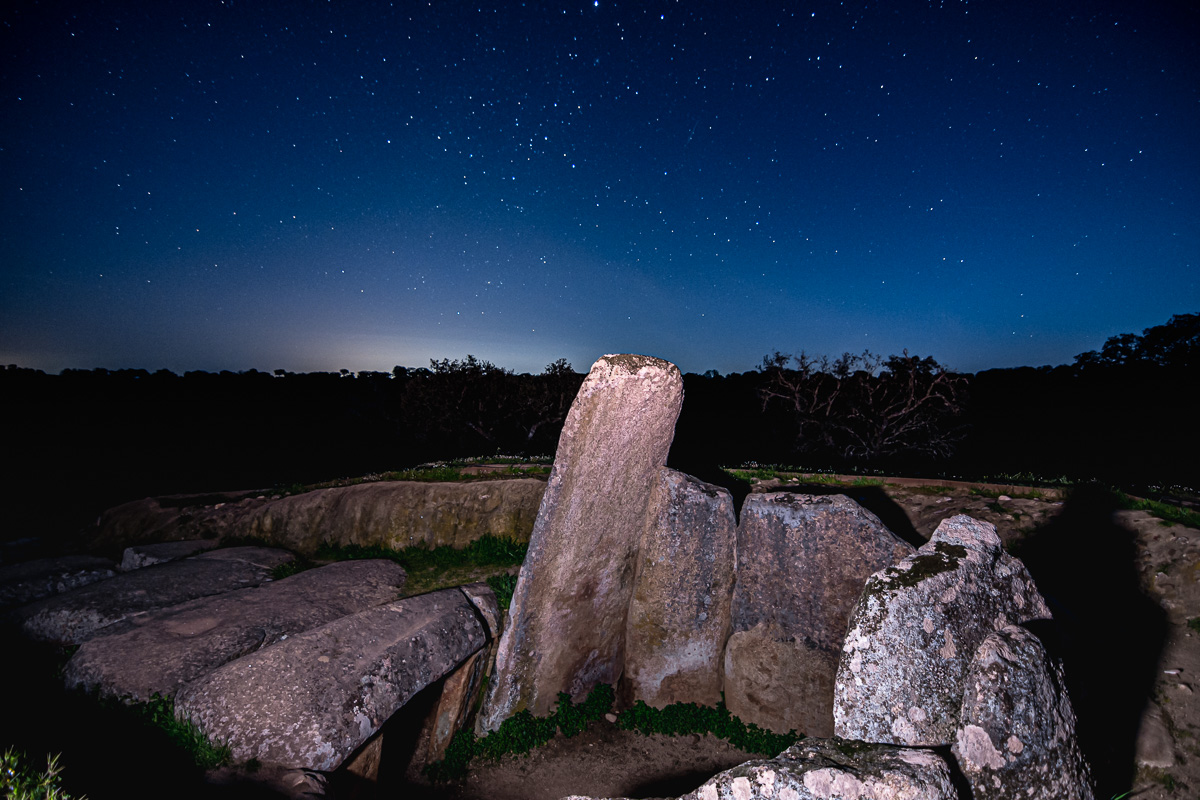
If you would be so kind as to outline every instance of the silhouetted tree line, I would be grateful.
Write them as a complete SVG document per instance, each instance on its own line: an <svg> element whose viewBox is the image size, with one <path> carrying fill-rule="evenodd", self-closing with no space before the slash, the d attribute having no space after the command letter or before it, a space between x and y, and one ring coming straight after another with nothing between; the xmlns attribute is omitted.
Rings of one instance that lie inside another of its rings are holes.
<svg viewBox="0 0 1200 800"><path fill-rule="evenodd" d="M427 368L351 373L188 372L181 376L165 370L65 370L57 376L12 366L0 371L0 388L9 412L4 463L5 539L78 527L108 505L147 495L282 486L409 467L425 461L486 454L552 455L567 411L584 377L562 358L537 375L516 373L469 355L465 359L432 361ZM971 375L954 373L927 356L848 354L832 359L773 352L754 370L722 376L713 371L685 375L685 400L670 458L672 466L710 476L714 467L754 461L806 467L972 477L1022 473L1097 479L1128 485L1198 484L1195 389L1200 338L1200 314L1188 314L1138 334L1117 336L1065 366L990 370Z"/></svg>

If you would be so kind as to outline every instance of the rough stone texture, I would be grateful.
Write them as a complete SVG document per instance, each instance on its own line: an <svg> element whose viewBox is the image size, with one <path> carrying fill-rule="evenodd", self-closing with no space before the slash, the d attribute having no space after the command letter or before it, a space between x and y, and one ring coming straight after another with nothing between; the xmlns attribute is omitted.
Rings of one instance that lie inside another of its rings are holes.
<svg viewBox="0 0 1200 800"><path fill-rule="evenodd" d="M1172 768L1175 764L1174 741L1165 722L1161 708L1151 699L1140 721L1135 747L1135 759L1140 766L1162 769Z"/></svg>
<svg viewBox="0 0 1200 800"><path fill-rule="evenodd" d="M772 493L749 495L744 503L737 535L737 583L733 593L732 632L725 653L724 697L731 712L743 720L783 734L792 729L811 736L830 736L833 732L833 689L838 660L851 613L869 576L915 552L913 547L890 532L877 517L844 495L811 495Z"/></svg>
<svg viewBox="0 0 1200 800"><path fill-rule="evenodd" d="M560 438L553 467L514 594L479 726L484 731L494 731L505 718L528 707L536 716L549 714L563 690L579 700L597 683L615 683L622 673L626 624L637 554L658 469L665 464L683 397L683 380L676 366L656 358L634 355L605 355L593 365L571 407Z"/></svg>
<svg viewBox="0 0 1200 800"><path fill-rule="evenodd" d="M626 701L642 700L657 709L678 701L714 706L721 700L724 647L730 631L730 608L735 566L736 525L733 501L729 491L665 467L658 472L637 564L626 634L625 672L620 693Z"/></svg>
<svg viewBox="0 0 1200 800"><path fill-rule="evenodd" d="M64 674L68 686L99 690L102 695L147 701L156 693L170 698L185 684L206 675L222 665L295 634L397 598L405 580L403 568L389 560L364 560L331 564L264 585L193 600L136 618L133 630L98 637L83 644L68 663Z"/></svg>
<svg viewBox="0 0 1200 800"><path fill-rule="evenodd" d="M834 707L835 734L848 739L922 746L953 744L965 686L967 666L986 636L1009 625L1051 617L1024 564L1003 551L994 527L961 514L944 520L916 554L870 577L851 619L837 673Z"/></svg>
<svg viewBox="0 0 1200 800"><path fill-rule="evenodd" d="M958 731L952 751L971 786L975 800L1027 800L1031 798L1089 800L1094 796L1090 770L1078 747L1075 730L1075 717L1067 694L1061 667L1051 661L1040 641L1030 632L1015 625L987 635L969 665Z"/></svg>
<svg viewBox="0 0 1200 800"><path fill-rule="evenodd" d="M106 511L91 539L92 549L171 540L241 536L258 537L274 545L310 554L323 543L369 545L397 548L415 545L463 547L486 534L524 541L529 537L546 483L536 477L515 479L454 482L381 481L312 491L286 497L199 495L141 499Z"/></svg>
<svg viewBox="0 0 1200 800"><path fill-rule="evenodd" d="M58 557L44 558L0 567L0 609L30 603L36 600L115 576L113 561L105 558L83 555L71 555Z"/></svg>
<svg viewBox="0 0 1200 800"><path fill-rule="evenodd" d="M24 632L33 639L64 644L81 644L99 633L116 633L126 628L112 626L135 616L197 598L258 585L270 580L270 573L274 567L292 560L294 556L286 551L259 547L237 547L211 551L195 557L161 564L127 573L24 606L14 611L14 617Z"/></svg>
<svg viewBox="0 0 1200 800"><path fill-rule="evenodd" d="M301 768L331 771L375 733L388 718L422 688L445 675L484 645L488 637L480 614L462 590L455 588L403 599L351 615L297 635L228 664L185 687L176 697L176 712L197 724L211 739L228 742L236 761L255 759Z"/></svg>
<svg viewBox="0 0 1200 800"><path fill-rule="evenodd" d="M678 800L958 800L949 767L943 758L934 752L835 739L810 739L792 746L774 759L748 762L719 774Z"/></svg>
<svg viewBox="0 0 1200 800"><path fill-rule="evenodd" d="M155 564L184 558L217 547L218 541L214 539L210 540L196 539L191 540L155 543L128 547L124 551L118 569L123 573Z"/></svg>

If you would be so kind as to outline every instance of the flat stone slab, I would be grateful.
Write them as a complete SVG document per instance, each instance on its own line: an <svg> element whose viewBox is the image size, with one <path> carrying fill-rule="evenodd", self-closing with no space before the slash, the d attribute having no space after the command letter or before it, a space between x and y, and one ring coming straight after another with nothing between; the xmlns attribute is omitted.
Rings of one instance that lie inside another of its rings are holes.
<svg viewBox="0 0 1200 800"><path fill-rule="evenodd" d="M342 618L297 635L228 664L183 688L176 697L176 713L196 723L211 740L229 743L235 761L257 760L300 768L331 771L375 733L386 720L420 690L451 671L488 641L483 616L465 592L456 587L396 601Z"/></svg>
<svg viewBox="0 0 1200 800"><path fill-rule="evenodd" d="M135 627L125 632L97 637L83 644L67 664L65 675L67 686L99 690L102 695L146 701L156 694L171 698L183 686L236 659L304 631L397 598L405 580L403 568L389 560L364 560L331 564L264 585L201 598L133 618Z"/></svg>
<svg viewBox="0 0 1200 800"><path fill-rule="evenodd" d="M783 493L751 494L744 502L737 534L737 582L732 599L732 632L725 651L724 692L729 711L743 720L780 733L793 729L810 736L825 737L833 735L834 682L849 618L870 575L916 552L912 546L891 533L875 515L845 495L810 495Z"/></svg>
<svg viewBox="0 0 1200 800"><path fill-rule="evenodd" d="M13 617L26 635L36 640L71 645L81 644L107 628L141 614L201 597L259 585L270 580L270 573L274 567L293 560L294 556L287 551L261 547L237 547L210 551L195 557L156 565L118 576L24 606L13 612ZM124 628L114 628L107 633L120 632Z"/></svg>
<svg viewBox="0 0 1200 800"><path fill-rule="evenodd" d="M45 558L0 567L0 609L27 604L45 597L67 591L115 576L114 563L110 560L102 557L82 555L72 555L59 557Z"/></svg>
<svg viewBox="0 0 1200 800"><path fill-rule="evenodd" d="M220 543L214 539L195 539L193 540L165 542L132 546L125 549L118 570L125 572L151 565L180 559L215 548Z"/></svg>

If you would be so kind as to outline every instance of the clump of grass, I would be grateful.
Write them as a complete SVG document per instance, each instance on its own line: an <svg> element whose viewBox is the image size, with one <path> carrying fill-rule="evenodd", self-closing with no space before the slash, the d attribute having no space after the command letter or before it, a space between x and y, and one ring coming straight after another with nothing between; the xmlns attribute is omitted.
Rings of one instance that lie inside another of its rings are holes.
<svg viewBox="0 0 1200 800"><path fill-rule="evenodd" d="M1187 620L1187 627L1193 631L1200 632L1200 617L1192 617Z"/></svg>
<svg viewBox="0 0 1200 800"><path fill-rule="evenodd" d="M645 735L660 733L674 736L695 733L699 734L710 733L725 739L738 748L748 752L762 754L772 758L802 738L794 730L786 734L778 734L744 722L730 713L722 700L715 708L691 703L673 703L661 709L654 709L640 700L618 716L617 726L626 730L634 730Z"/></svg>
<svg viewBox="0 0 1200 800"><path fill-rule="evenodd" d="M481 739L469 728L461 730L454 736L442 761L426 766L425 773L436 782L455 780L464 776L472 760L479 758L496 760L506 754L523 754L548 742L560 731L569 738L585 730L588 724L601 718L611 710L614 694L611 685L601 684L593 688L582 704L575 705L568 693L558 693L558 705L554 714L543 718L535 717L526 709L505 720L498 730Z"/></svg>
<svg viewBox="0 0 1200 800"><path fill-rule="evenodd" d="M312 561L302 556L297 556L292 560L276 566L271 571L271 576L272 580L280 580L318 566Z"/></svg>
<svg viewBox="0 0 1200 800"><path fill-rule="evenodd" d="M1181 524L1191 527L1200 528L1200 512L1171 504L1153 500L1131 497L1118 490L1114 490L1113 494L1121 507L1130 510L1138 510L1145 511L1162 520L1172 523Z"/></svg>
<svg viewBox="0 0 1200 800"><path fill-rule="evenodd" d="M495 594L500 610L503 611L509 609L517 581L519 575L507 574L496 575L488 577L486 581Z"/></svg>
<svg viewBox="0 0 1200 800"><path fill-rule="evenodd" d="M59 763L60 754L47 755L45 770L40 770L30 764L24 754L9 748L0 759L0 789L7 800L73 800L74 796L66 792L61 786L60 776L62 768ZM86 800L86 796L80 796L77 800Z"/></svg>

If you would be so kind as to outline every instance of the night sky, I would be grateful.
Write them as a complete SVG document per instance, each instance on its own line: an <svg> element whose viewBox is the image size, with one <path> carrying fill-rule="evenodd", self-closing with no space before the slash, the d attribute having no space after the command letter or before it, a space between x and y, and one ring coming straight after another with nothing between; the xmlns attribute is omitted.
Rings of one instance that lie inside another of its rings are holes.
<svg viewBox="0 0 1200 800"><path fill-rule="evenodd" d="M960 370L1066 363L1117 333L1134 332L1200 308L1200 14L1192 2L591 2L472 5L454 2L18 2L0 13L0 361L56 372L64 368L383 370L472 354L517 371L535 372L562 356L583 372L601 353L640 352L672 360L686 371L746 371L771 351L916 353Z"/></svg>

